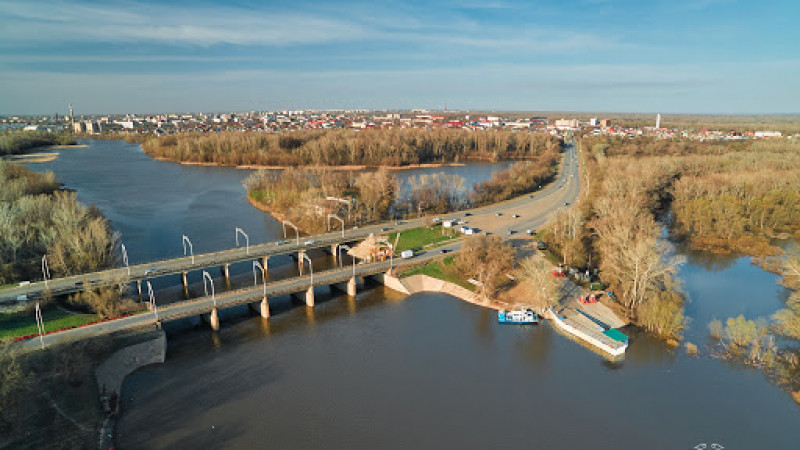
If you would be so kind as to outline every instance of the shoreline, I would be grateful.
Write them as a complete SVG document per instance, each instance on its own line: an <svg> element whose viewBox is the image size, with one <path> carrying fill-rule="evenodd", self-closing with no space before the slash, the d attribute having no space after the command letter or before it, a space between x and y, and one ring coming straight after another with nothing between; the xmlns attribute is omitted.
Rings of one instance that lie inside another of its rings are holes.
<svg viewBox="0 0 800 450"><path fill-rule="evenodd" d="M178 161L163 157L147 155L158 161L171 162L188 166L215 167L225 167L243 170L283 170L295 168L301 168L316 170L345 171L360 171L373 169L378 170L384 169L394 171L427 168L450 167L457 167L464 166L468 163L459 162L447 163L432 163L412 164L400 166L381 165L377 166L363 165L307 165L301 166L279 165L236 165L211 162L183 161ZM491 161L490 159L479 158L473 158L478 160Z"/></svg>
<svg viewBox="0 0 800 450"><path fill-rule="evenodd" d="M16 163L25 164L44 163L54 161L60 156L59 152L50 150L60 150L74 148L85 148L89 146L85 144L66 145L60 144L46 146L36 147L29 149L24 152L15 154L3 155L0 159Z"/></svg>

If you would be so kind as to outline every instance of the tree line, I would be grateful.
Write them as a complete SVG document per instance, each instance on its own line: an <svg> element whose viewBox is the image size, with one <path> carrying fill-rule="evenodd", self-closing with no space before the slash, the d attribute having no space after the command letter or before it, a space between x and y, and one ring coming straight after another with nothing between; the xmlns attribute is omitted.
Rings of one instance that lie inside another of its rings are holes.
<svg viewBox="0 0 800 450"><path fill-rule="evenodd" d="M33 148L54 145L71 145L76 143L72 136L64 134L58 134L45 132L29 131L9 130L0 132L0 155L6 155L23 153Z"/></svg>
<svg viewBox="0 0 800 450"><path fill-rule="evenodd" d="M322 168L263 169L255 172L244 181L250 202L281 219L287 219L308 233L326 232L329 213L338 216L350 227L396 218L452 212L474 206L505 200L534 190L550 181L557 172L559 157L557 153L548 151L532 160L513 163L508 169L494 173L491 179L473 186L468 185L463 177L438 172L411 177L405 190L392 172L384 168L371 171L338 171Z"/></svg>
<svg viewBox="0 0 800 450"><path fill-rule="evenodd" d="M182 162L210 163L235 166L244 165L279 166L328 165L404 166L412 164L460 162L470 158L483 158L495 161L505 159L533 157L548 152L558 152L561 145L560 140L548 134L499 130L429 129L410 128L406 129L389 128L383 129L350 130L346 129L289 131L277 133L253 132L188 133L150 138L142 144L144 151L151 156Z"/></svg>

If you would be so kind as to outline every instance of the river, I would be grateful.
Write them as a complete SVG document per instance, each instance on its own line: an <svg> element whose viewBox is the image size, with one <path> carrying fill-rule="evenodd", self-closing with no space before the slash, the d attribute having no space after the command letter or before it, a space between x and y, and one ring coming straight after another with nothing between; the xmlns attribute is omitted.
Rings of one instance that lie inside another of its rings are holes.
<svg viewBox="0 0 800 450"><path fill-rule="evenodd" d="M120 448L498 448L689 449L701 443L718 443L727 448L798 448L800 429L796 426L800 408L787 394L769 383L760 371L703 356L696 358L648 337L634 334L625 360L614 364L554 332L548 324L532 327L499 326L493 313L444 295L422 294L405 297L379 286L360 292L356 300L330 293L312 310L280 297L274 302L277 313L267 322L240 309L222 313L222 329L216 334L196 319L167 324L169 346L166 364L143 368L126 379L117 439ZM245 228L254 243L281 236L280 224L246 204L241 181L249 172L223 168L188 166L150 160L137 146L118 141L88 141L89 147L64 150L56 161L31 166L36 170L50 169L85 202L96 204L120 232L134 263L182 254L181 234L191 235L196 251L213 251L232 245L236 226ZM693 254L679 273L688 296L687 314L693 321L685 336L704 349L707 321L743 313L750 317L770 314L781 306L784 293L775 283L777 278L740 258L722 258ZM161 280L163 293L178 279Z"/></svg>

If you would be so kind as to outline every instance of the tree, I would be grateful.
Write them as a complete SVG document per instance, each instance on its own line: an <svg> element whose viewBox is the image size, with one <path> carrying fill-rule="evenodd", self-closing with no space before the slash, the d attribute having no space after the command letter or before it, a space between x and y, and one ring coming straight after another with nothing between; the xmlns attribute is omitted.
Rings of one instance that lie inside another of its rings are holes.
<svg viewBox="0 0 800 450"><path fill-rule="evenodd" d="M513 267L514 257L514 248L498 236L477 235L466 239L460 251L454 261L454 268L462 275L476 280L480 283L482 294L485 298L494 293L497 287L499 276L507 272Z"/></svg>
<svg viewBox="0 0 800 450"><path fill-rule="evenodd" d="M800 252L796 248L792 255L788 256L784 261L782 274L783 276L783 284L794 291L787 302L787 307L780 310L774 315L776 330L782 335L795 340L800 340Z"/></svg>
<svg viewBox="0 0 800 450"><path fill-rule="evenodd" d="M543 310L558 303L564 283L562 278L556 278L552 276L552 267L547 261L540 257L533 256L526 259L520 263L519 274L522 279L526 282L536 295L536 306Z"/></svg>

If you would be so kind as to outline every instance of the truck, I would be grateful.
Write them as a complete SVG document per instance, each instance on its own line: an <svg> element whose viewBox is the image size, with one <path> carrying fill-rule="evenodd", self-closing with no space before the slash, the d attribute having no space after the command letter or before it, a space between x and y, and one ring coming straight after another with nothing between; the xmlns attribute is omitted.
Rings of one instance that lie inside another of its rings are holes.
<svg viewBox="0 0 800 450"><path fill-rule="evenodd" d="M401 252L401 258L406 259L410 258L414 256L414 254L413 250L405 250Z"/></svg>

